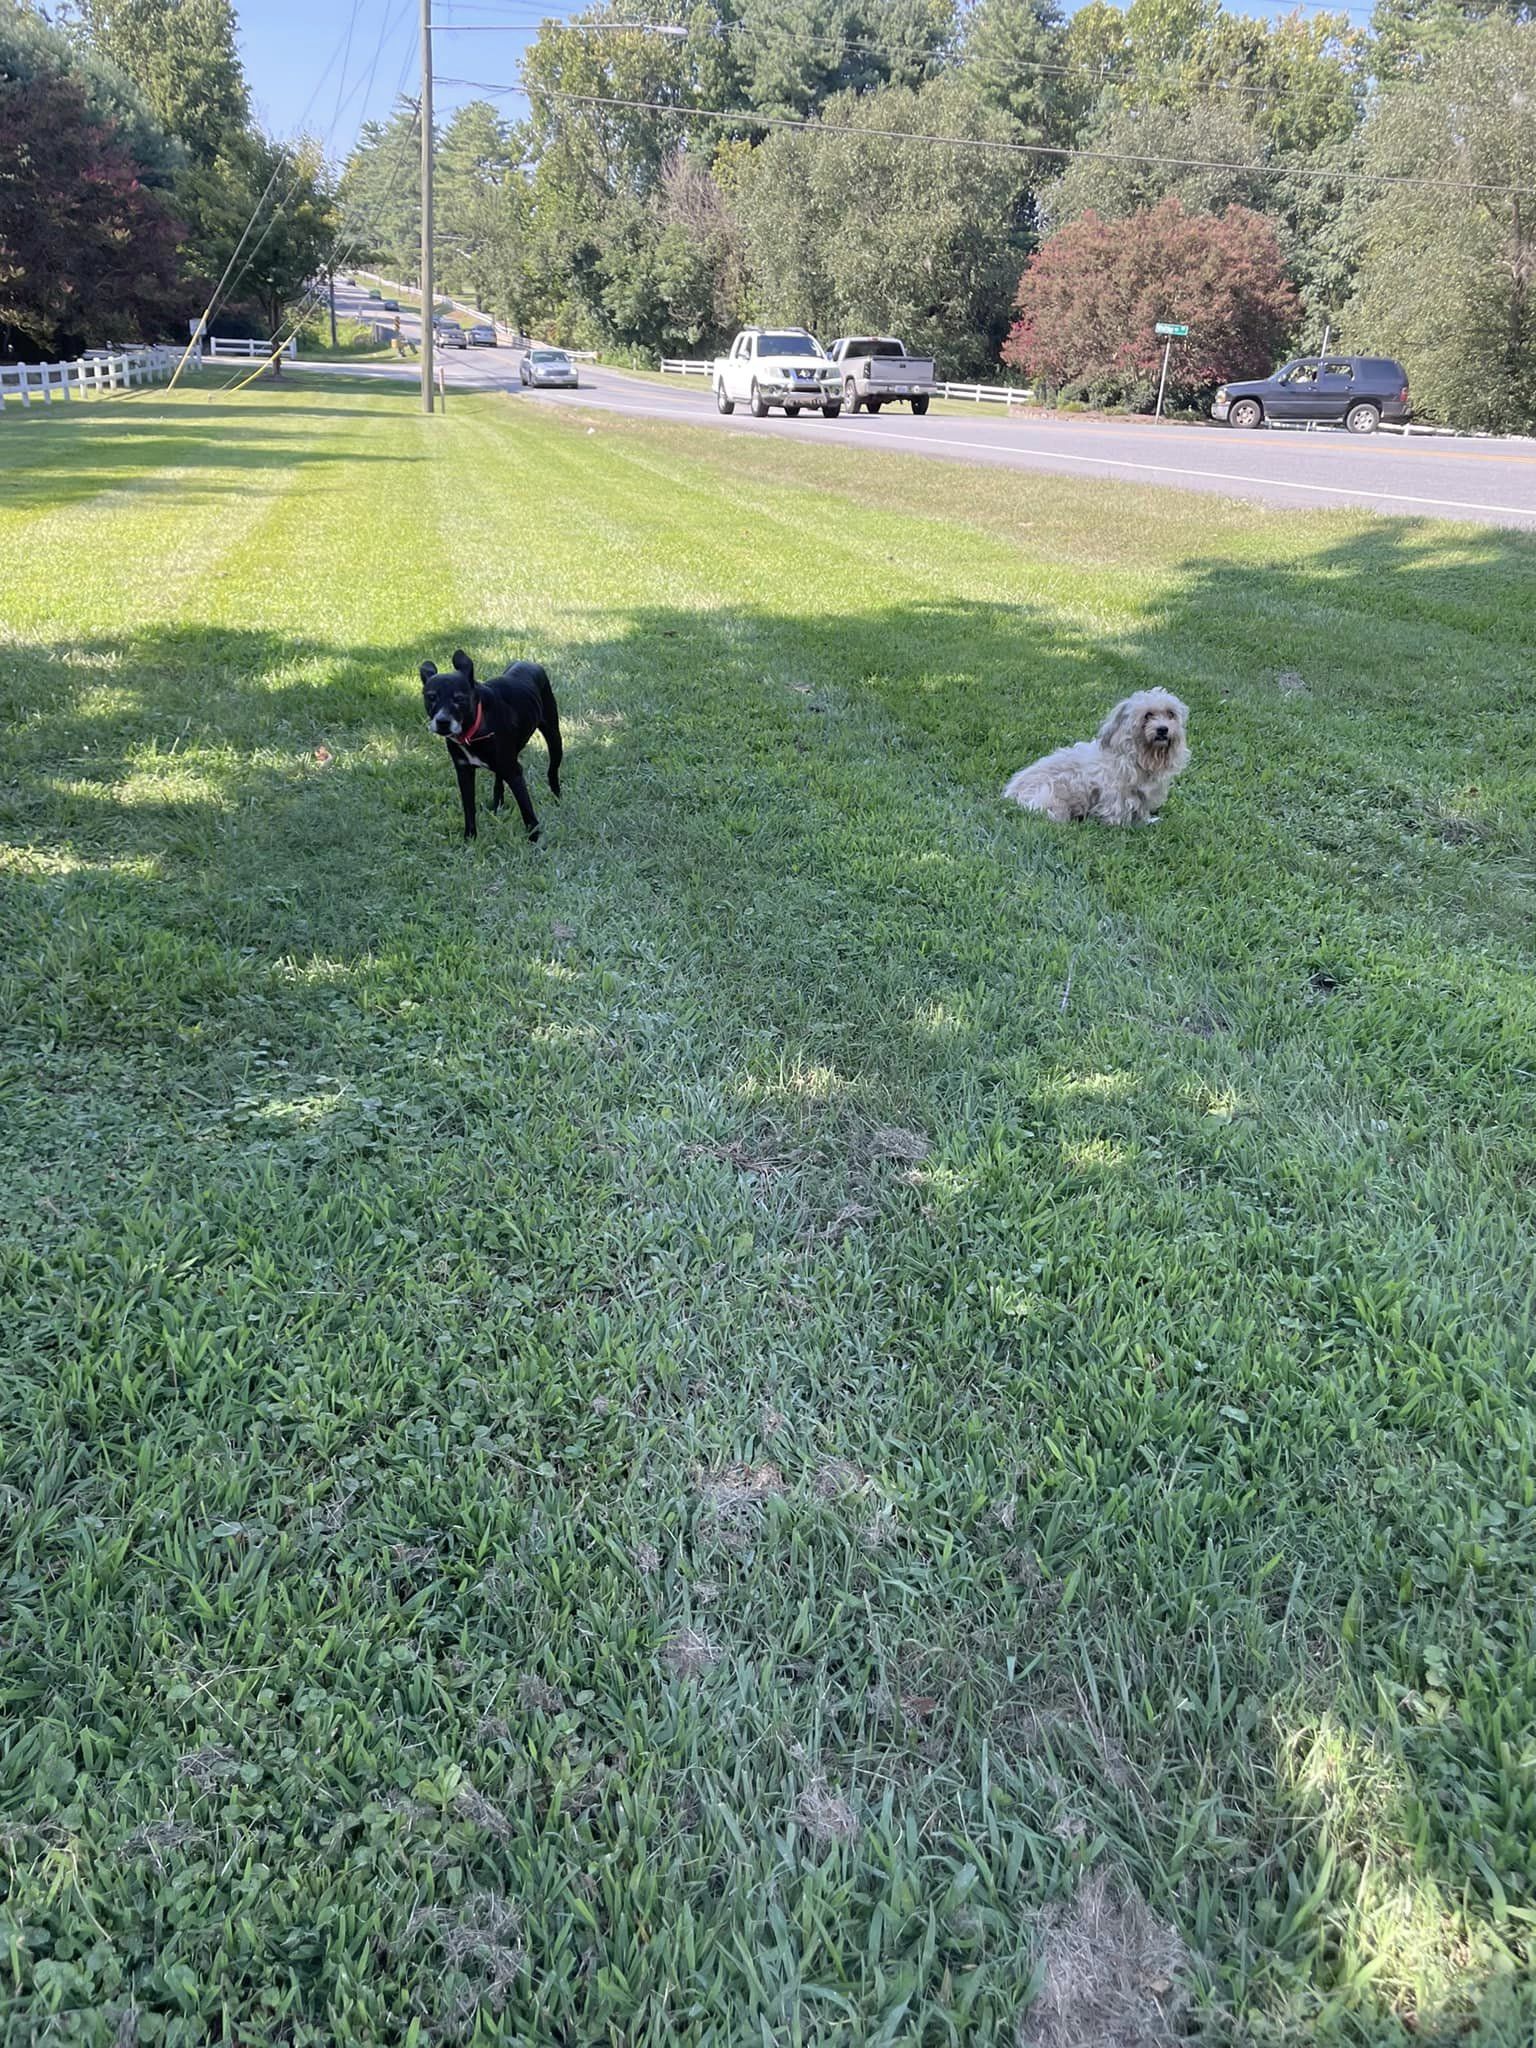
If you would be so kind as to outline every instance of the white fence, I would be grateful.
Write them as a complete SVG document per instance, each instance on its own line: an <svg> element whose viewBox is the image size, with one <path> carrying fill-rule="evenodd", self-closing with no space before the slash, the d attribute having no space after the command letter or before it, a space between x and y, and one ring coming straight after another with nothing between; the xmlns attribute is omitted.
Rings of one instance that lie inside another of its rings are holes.
<svg viewBox="0 0 1536 2048"><path fill-rule="evenodd" d="M269 339L229 339L209 336L204 344L208 359L240 358L245 359L266 359L274 353L274 343ZM290 358L297 357L297 338L290 336L283 345L282 352Z"/></svg>
<svg viewBox="0 0 1536 2048"><path fill-rule="evenodd" d="M19 397L23 406L30 408L36 397L51 405L54 401L120 392L170 376L183 352L176 346L157 345L116 351L97 351L72 361L47 364L0 365L0 415L8 399ZM198 359L194 351L193 367Z"/></svg>
<svg viewBox="0 0 1536 2048"><path fill-rule="evenodd" d="M936 382L932 389L936 395L975 402L1028 403L1033 401L1033 391L1027 388L944 382ZM707 360L662 358L660 362L661 372L669 374L710 377L713 364Z"/></svg>

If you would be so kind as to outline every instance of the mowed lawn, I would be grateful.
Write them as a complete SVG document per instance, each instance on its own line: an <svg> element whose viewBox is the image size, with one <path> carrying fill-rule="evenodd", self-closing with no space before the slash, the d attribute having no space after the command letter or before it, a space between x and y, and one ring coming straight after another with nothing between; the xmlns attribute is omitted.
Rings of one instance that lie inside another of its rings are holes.
<svg viewBox="0 0 1536 2048"><path fill-rule="evenodd" d="M1536 1885L1536 1418L1532 1405L1536 867L1536 545L1511 535L1259 507L602 418L486 395L424 420L408 388L294 377L231 400L195 390L0 422L0 682L5 724L0 1071L0 2037L9 2043L1009 2044L1530 2042ZM510 810L466 850L445 751L422 728L416 665L544 659L566 728L565 801L528 754L546 841L529 848ZM1144 684L1187 698L1195 759L1156 830L1055 829L998 801L1006 774Z"/></svg>

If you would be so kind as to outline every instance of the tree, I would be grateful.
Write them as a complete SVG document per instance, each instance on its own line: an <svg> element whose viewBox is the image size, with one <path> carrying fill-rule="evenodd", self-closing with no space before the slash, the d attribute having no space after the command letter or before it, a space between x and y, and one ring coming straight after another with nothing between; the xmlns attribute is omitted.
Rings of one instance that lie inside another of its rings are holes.
<svg viewBox="0 0 1536 2048"><path fill-rule="evenodd" d="M230 0L78 0L72 17L84 42L115 62L138 86L163 126L183 143L194 163L212 163L251 125L248 98L237 49L235 16Z"/></svg>
<svg viewBox="0 0 1536 2048"><path fill-rule="evenodd" d="M1053 229L1090 211L1105 219L1122 219L1175 195L1189 213L1216 213L1234 204L1263 209L1271 186L1263 171L1267 153L1258 131L1231 99L1196 101L1179 108L1165 105L1120 105L1107 97L1078 138L1085 153L1071 161L1058 181L1041 193L1041 206ZM1190 168L1179 159L1231 167L1212 169Z"/></svg>
<svg viewBox="0 0 1536 2048"><path fill-rule="evenodd" d="M254 197L271 185L271 197L261 212L230 286L231 292L253 299L261 308L267 335L277 335L288 309L323 270L335 242L338 224L332 183L318 147L308 144L293 146L257 137L249 147L248 174Z"/></svg>
<svg viewBox="0 0 1536 2048"><path fill-rule="evenodd" d="M1490 20L1531 21L1534 11L1528 0L1378 0L1371 18L1368 50L1371 73L1380 81L1421 77L1425 69L1446 55L1462 38Z"/></svg>
<svg viewBox="0 0 1536 2048"><path fill-rule="evenodd" d="M1009 116L1021 141L1059 146L1069 142L1093 93L1085 86L1085 74L1069 64L1067 32L1055 0L981 0L967 19L961 61L966 76L982 102Z"/></svg>
<svg viewBox="0 0 1536 2048"><path fill-rule="evenodd" d="M952 0L742 0L738 35L734 35L746 101L757 110L800 117L815 113L832 97L849 92L864 94L894 84L915 87L938 71L955 29Z"/></svg>
<svg viewBox="0 0 1536 2048"><path fill-rule="evenodd" d="M1176 401L1192 402L1224 379L1268 372L1300 312L1295 290L1285 277L1273 225L1262 216L1235 205L1219 216L1187 214L1177 197L1123 220L1109 223L1090 212L1067 225L1043 245L1020 280L1016 317L1002 359L1055 388L1078 391L1096 402L1150 404L1164 345L1154 330L1159 321L1187 324L1192 333L1174 349L1169 388Z"/></svg>
<svg viewBox="0 0 1536 2048"><path fill-rule="evenodd" d="M507 204L508 188L515 175L511 131L488 101L473 101L456 110L438 145L435 187L440 260L444 285L467 284L479 303L485 303L514 253L507 245L514 214Z"/></svg>
<svg viewBox="0 0 1536 2048"><path fill-rule="evenodd" d="M1185 60L1192 99L1227 97L1239 103L1236 109L1274 154L1302 157L1347 139L1358 123L1363 85L1363 42L1350 27L1347 13L1289 16L1272 22L1221 12Z"/></svg>
<svg viewBox="0 0 1536 2048"><path fill-rule="evenodd" d="M386 122L365 121L340 179L339 202L348 237L357 237L358 260L381 265L389 274L414 280L419 267L420 145L416 109L402 100Z"/></svg>
<svg viewBox="0 0 1536 2048"><path fill-rule="evenodd" d="M162 193L146 185L114 122L94 114L84 86L63 53L56 69L38 62L35 43L18 50L15 22L0 15L0 348L13 354L71 352L89 344L143 339L170 326L178 305L176 258L179 230Z"/></svg>
<svg viewBox="0 0 1536 2048"><path fill-rule="evenodd" d="M1367 169L1384 178L1411 178L1420 182L1379 188L1366 210L1358 291L1345 319L1349 343L1363 351L1396 355L1407 365L1416 405L1465 427L1529 431L1536 423L1536 199L1536 24L1493 21L1457 42L1426 68L1423 85L1387 94L1365 127L1362 153Z"/></svg>
<svg viewBox="0 0 1536 2048"><path fill-rule="evenodd" d="M1032 171L1028 158L930 141L928 136L949 134L1008 142L1014 133L1009 118L981 104L962 77L948 76L913 90L894 88L828 103L824 131L776 131L756 150L741 183L740 205L754 302L765 317L801 321L821 332L891 331L924 350L942 351L950 368L963 371L991 361L1006 329L1009 289L1030 239L1026 203Z"/></svg>

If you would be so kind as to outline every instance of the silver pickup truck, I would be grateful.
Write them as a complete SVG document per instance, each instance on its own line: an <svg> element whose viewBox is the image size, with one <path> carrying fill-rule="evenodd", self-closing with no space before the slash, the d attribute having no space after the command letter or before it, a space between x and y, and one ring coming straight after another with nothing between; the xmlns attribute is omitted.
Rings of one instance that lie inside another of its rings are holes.
<svg viewBox="0 0 1536 2048"><path fill-rule="evenodd" d="M884 402L907 401L915 415L925 414L936 388L934 359L908 355L904 344L896 337L843 337L832 343L828 353L841 375L843 407L855 415L862 407L876 415Z"/></svg>

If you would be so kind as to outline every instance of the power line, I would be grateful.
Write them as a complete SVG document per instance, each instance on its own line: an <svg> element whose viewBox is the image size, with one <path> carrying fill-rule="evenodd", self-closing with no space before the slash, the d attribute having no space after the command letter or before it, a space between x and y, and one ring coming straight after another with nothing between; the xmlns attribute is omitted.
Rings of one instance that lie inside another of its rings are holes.
<svg viewBox="0 0 1536 2048"><path fill-rule="evenodd" d="M283 196L275 205L264 229L247 254L244 263L224 295L226 302L246 275L258 252L307 174L307 167L301 155L296 151L292 177ZM387 15L382 22L365 88L370 89L385 42L391 30L396 27L410 5L410 0L401 0L393 15ZM338 84L338 105L321 150L322 160L329 150L341 108L356 98L364 82L357 80L343 102L340 95L345 83L345 63ZM398 82L402 85L409 60L409 50L402 64Z"/></svg>
<svg viewBox="0 0 1536 2048"><path fill-rule="evenodd" d="M1260 165L1150 153L1098 150L848 124L605 95L582 95L530 84L495 85L472 79L444 78L437 82L500 97L516 94L573 105L650 112L681 118L895 142L921 142L983 152L1063 161L1080 159L1285 178L1308 178L1328 182L1536 198L1536 187L1465 181L1439 176L1375 173L1309 165L1275 164Z"/></svg>
<svg viewBox="0 0 1536 2048"><path fill-rule="evenodd" d="M255 203L234 250L167 387L173 391L198 338L245 277L251 265L306 173L302 158L296 158L286 191L274 206L266 224L236 271L236 267L253 228L285 167L283 154L279 154L264 188ZM326 143L327 148L344 103L342 99L357 7L355 0L344 36L333 49L329 60L313 86L296 125L300 130L340 55L342 64L337 90L337 101ZM410 0L402 0L402 7L382 22L366 84L370 88L387 35ZM355 84L345 103L355 97L359 87ZM403 83L404 65L399 76Z"/></svg>
<svg viewBox="0 0 1536 2048"><path fill-rule="evenodd" d="M1284 98L1285 81L1270 85L1211 77L1193 81L1177 71L1149 72L1135 68L1134 58L1129 68L1062 63L1017 57L1010 60L1017 69L1032 74L1130 94L1155 90L1165 83L1195 90L1196 96L1219 93L1273 102ZM538 38L546 28L580 34L650 33L671 41L687 41L692 32L683 25L642 21L590 22L545 15L523 22L444 22L434 25L441 33L502 34ZM947 69L943 44L927 49L866 39L807 35L796 37L797 46L843 52L854 52ZM706 33L706 39L747 38L755 48L762 46L760 31L747 24L715 23ZM1400 82L1375 80L1372 91L1392 90ZM1357 82L1341 69L1339 79L1354 94Z"/></svg>
<svg viewBox="0 0 1536 2048"><path fill-rule="evenodd" d="M368 218L360 221L352 228L344 245L341 239L347 228L339 228L336 240L313 285L285 324L287 332L281 332L270 354L256 370L222 385L210 398L242 389L281 355L289 340L299 332L321 300L321 280L349 262L367 234L375 228L390 204L402 169L409 157L407 149L397 159L386 187ZM419 105L405 139L408 146L420 125Z"/></svg>

